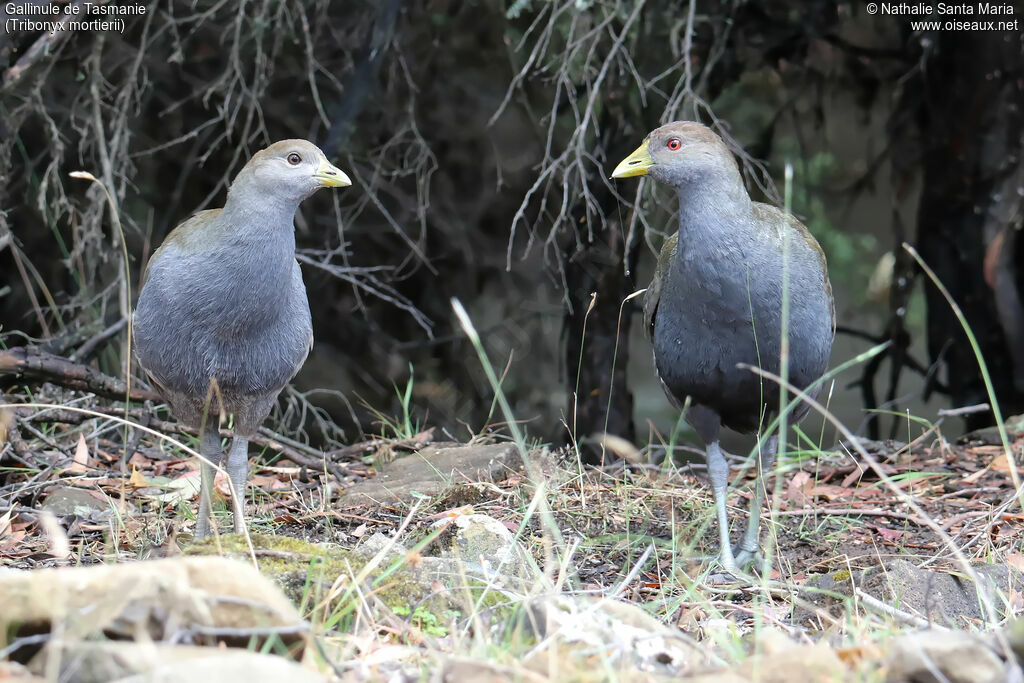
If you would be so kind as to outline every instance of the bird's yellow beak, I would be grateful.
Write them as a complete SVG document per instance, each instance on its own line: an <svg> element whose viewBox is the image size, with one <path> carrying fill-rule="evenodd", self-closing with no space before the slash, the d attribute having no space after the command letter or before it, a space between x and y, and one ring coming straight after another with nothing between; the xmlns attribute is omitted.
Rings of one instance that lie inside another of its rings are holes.
<svg viewBox="0 0 1024 683"><path fill-rule="evenodd" d="M323 187L343 187L351 185L351 180L345 173L324 159L320 163L314 176L320 183Z"/></svg>
<svg viewBox="0 0 1024 683"><path fill-rule="evenodd" d="M646 175L654 163L649 151L648 140L645 139L641 145L615 168L611 176L613 178L623 178Z"/></svg>

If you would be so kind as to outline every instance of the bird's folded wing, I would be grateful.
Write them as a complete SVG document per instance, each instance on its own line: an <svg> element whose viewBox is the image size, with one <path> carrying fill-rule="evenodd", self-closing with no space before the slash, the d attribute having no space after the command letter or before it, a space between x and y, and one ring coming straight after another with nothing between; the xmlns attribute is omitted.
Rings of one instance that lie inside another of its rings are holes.
<svg viewBox="0 0 1024 683"><path fill-rule="evenodd" d="M678 232L673 232L665 241L658 258L654 275L651 284L647 287L643 300L644 331L648 338L653 340L654 326L662 288L670 264L674 258L678 243Z"/></svg>
<svg viewBox="0 0 1024 683"><path fill-rule="evenodd" d="M163 253L168 250L183 247L188 244L193 233L205 226L220 214L221 209L211 209L196 212L173 229L164 240L160 247L155 250L147 263L141 284L144 285L149 278L153 263L159 261Z"/></svg>

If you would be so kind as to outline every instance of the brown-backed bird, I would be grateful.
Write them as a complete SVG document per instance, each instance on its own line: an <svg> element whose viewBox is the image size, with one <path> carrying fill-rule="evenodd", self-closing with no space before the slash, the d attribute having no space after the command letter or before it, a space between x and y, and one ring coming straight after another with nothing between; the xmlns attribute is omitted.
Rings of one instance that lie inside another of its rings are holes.
<svg viewBox="0 0 1024 683"><path fill-rule="evenodd" d="M200 453L218 466L223 457L218 429L220 418L234 415L234 435L225 466L234 490L234 531L242 532L248 460L248 440L269 413L279 393L301 367L312 345L311 318L305 288L295 254L294 217L301 202L322 187L350 186L349 177L328 162L322 150L306 140L281 140L256 153L231 182L224 208L198 212L176 227L150 259L133 318L136 358L179 420L200 431ZM200 508L194 536L200 539L209 533L213 468L201 464Z"/></svg>
<svg viewBox="0 0 1024 683"><path fill-rule="evenodd" d="M730 544L726 504L729 469L718 442L721 425L746 434L763 428L779 407L779 388L741 365L757 366L771 373L779 373L782 345L783 269L784 244L788 242L788 381L803 390L820 378L827 366L835 331L834 304L823 251L805 226L787 212L750 200L737 165L723 140L709 128L696 122L675 122L653 130L636 151L616 166L612 178L646 175L675 189L679 203L678 231L666 240L643 302L645 327L652 342L657 373L669 399L679 410L690 399L686 420L704 440L720 535L719 563L729 573L747 566L757 555L760 512L765 493L763 477L773 469L779 438L772 434L759 451L758 475L746 531L735 554ZM793 423L803 417L809 406L800 402L791 413Z"/></svg>

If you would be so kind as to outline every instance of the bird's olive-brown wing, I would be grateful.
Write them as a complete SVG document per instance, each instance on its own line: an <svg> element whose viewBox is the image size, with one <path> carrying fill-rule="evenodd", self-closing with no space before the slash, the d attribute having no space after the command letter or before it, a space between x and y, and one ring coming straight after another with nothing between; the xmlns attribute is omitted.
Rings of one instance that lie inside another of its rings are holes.
<svg viewBox="0 0 1024 683"><path fill-rule="evenodd" d="M674 257L678 243L678 233L673 232L665 241L658 257L654 274L652 281L644 293L643 302L644 331L648 338L653 340L654 328L657 311L660 301L662 287L668 272L669 265Z"/></svg>
<svg viewBox="0 0 1024 683"><path fill-rule="evenodd" d="M153 253L147 262L140 287L140 293L149 279L153 264L159 262L163 256L170 249L188 242L195 232L199 230L220 213L221 209L211 209L197 212L183 221L168 234L161 245ZM168 389L146 366L136 348L135 353L136 358L151 384L163 395L167 395ZM135 314L132 315L133 336L139 338L135 328Z"/></svg>
<svg viewBox="0 0 1024 683"><path fill-rule="evenodd" d="M166 237L160 247L155 250L146 265L141 285L144 286L149 277L151 268L153 263L159 261L162 255L170 245L182 245L190 240L192 236L220 213L222 209L210 209L196 212L173 229Z"/></svg>
<svg viewBox="0 0 1024 683"><path fill-rule="evenodd" d="M776 207L761 203L754 203L754 216L764 224L788 225L790 229L798 235L814 253L818 260L823 276L825 292L830 305L831 327L831 337L834 341L836 326L836 314L832 288L829 278L826 257L820 245L806 226L795 217Z"/></svg>

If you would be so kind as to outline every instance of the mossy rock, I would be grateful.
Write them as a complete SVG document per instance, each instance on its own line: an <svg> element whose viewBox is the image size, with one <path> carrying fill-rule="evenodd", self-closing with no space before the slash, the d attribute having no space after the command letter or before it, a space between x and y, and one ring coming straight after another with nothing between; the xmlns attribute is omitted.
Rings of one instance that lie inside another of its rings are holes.
<svg viewBox="0 0 1024 683"><path fill-rule="evenodd" d="M252 546L260 572L276 583L305 616L315 623L327 624L340 628L342 622L355 613L370 595L418 627L437 634L443 633L452 621L470 610L510 604L508 597L500 593L488 594L479 606L481 585L470 578L457 559L423 557L397 544L383 552L390 540L380 534L376 541L352 550L325 543L314 543L286 536L251 535ZM190 555L220 555L250 561L252 557L244 536L230 534L194 542L184 552Z"/></svg>

